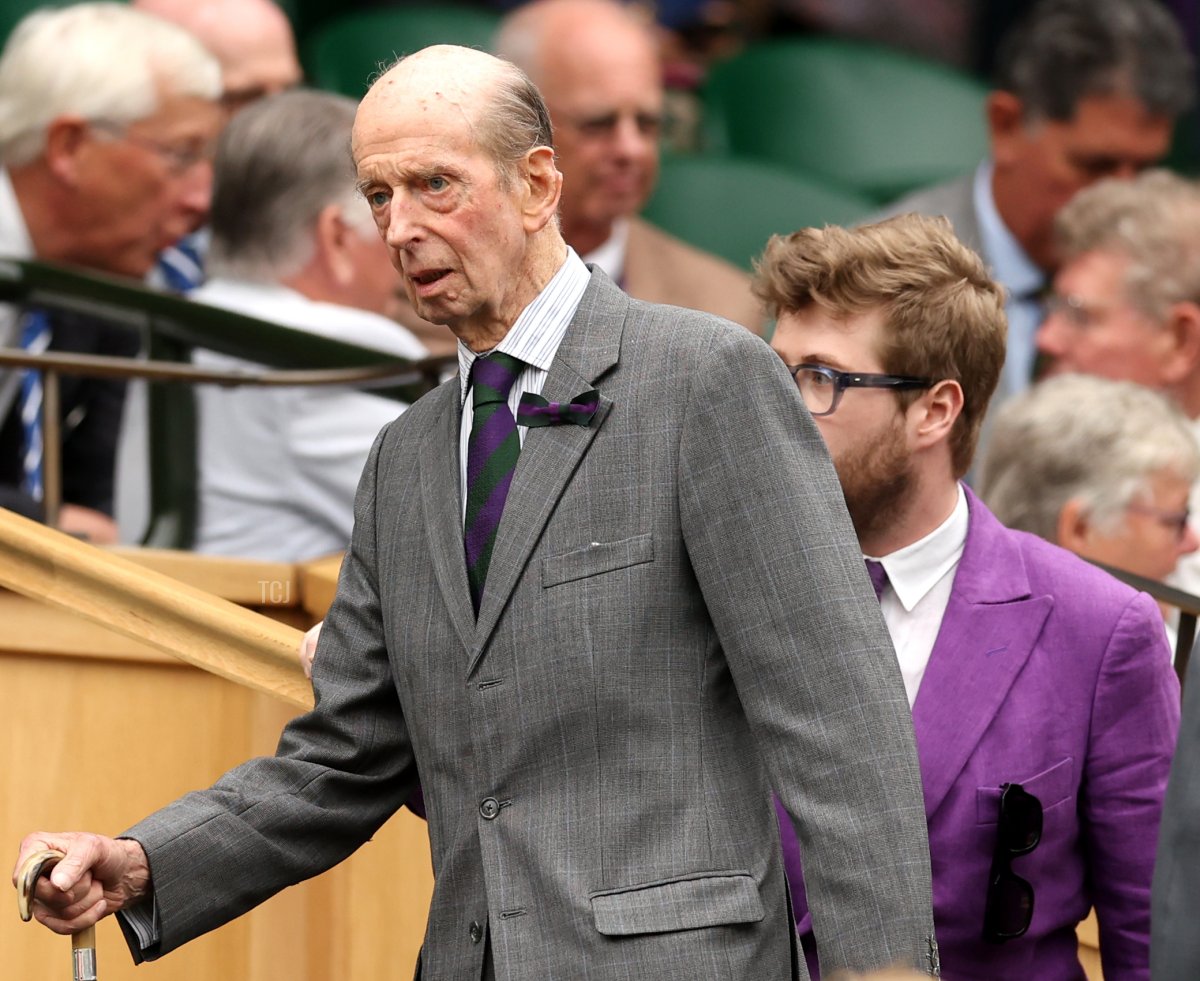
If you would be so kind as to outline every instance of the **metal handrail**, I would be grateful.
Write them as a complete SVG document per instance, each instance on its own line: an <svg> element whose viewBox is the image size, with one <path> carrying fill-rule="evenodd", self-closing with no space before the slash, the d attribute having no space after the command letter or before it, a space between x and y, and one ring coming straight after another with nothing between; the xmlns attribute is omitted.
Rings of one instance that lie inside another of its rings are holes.
<svg viewBox="0 0 1200 981"><path fill-rule="evenodd" d="M370 389L388 383L391 390L376 393L386 396L410 396L404 386L434 386L453 358L429 358L414 362L397 361L363 367L301 370L240 368L220 370L174 362L58 352L31 353L22 349L0 348L0 368L33 369L41 372L43 385L41 410L43 442L43 506L47 525L56 525L62 501L60 401L58 379L63 374L197 384L217 384L227 388L251 385L274 387L296 386L345 385Z"/></svg>

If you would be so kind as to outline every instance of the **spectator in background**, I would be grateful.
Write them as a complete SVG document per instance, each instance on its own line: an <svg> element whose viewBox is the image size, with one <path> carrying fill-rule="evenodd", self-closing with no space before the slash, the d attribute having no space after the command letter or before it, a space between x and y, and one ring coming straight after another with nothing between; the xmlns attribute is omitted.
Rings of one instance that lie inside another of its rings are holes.
<svg viewBox="0 0 1200 981"><path fill-rule="evenodd" d="M231 114L263 97L284 91L301 84L302 72L297 55L295 38L288 17L273 0L133 0L134 7L175 23L197 37L220 61L223 81L222 103Z"/></svg>
<svg viewBox="0 0 1200 981"><path fill-rule="evenodd" d="M233 114L259 98L286 90L300 84L302 75L291 25L283 11L271 0L133 0L134 7L178 25L196 37L220 61L223 84L222 103L227 113ZM197 216L197 221L187 236L163 250L153 277L155 284L183 294L203 282L208 238L206 229L201 227L207 216Z"/></svg>
<svg viewBox="0 0 1200 981"><path fill-rule="evenodd" d="M1044 314L1040 298L1057 264L1053 227L1055 215L1081 189L1105 176L1128 178L1163 158L1170 144L1174 119L1192 104L1195 84L1191 59L1177 22L1159 0L1042 0L1002 42L994 87L985 102L991 154L974 173L948 184L920 191L891 205L884 214L910 212L948 216L962 241L980 253L1007 293L1008 353L993 409L1028 386L1034 369L1034 334Z"/></svg>
<svg viewBox="0 0 1200 981"><path fill-rule="evenodd" d="M553 123L558 165L565 178L560 213L563 238L587 262L597 264L633 298L691 308L722 316L758 332L764 317L750 292L749 276L723 260L689 246L637 217L657 181L659 160L658 138L663 108L663 88L657 44L651 29L631 11L613 0L535 0L510 13L501 24L493 44L496 54L523 69L544 93ZM720 207L726 202L700 202L697 207ZM448 329L439 327L440 336L453 341Z"/></svg>
<svg viewBox="0 0 1200 981"><path fill-rule="evenodd" d="M212 215L211 279L191 294L192 299L302 331L382 350L403 358L421 359L427 352L406 329L383 315L401 284L367 206L357 191L348 147L357 103L339 95L295 90L263 99L239 113L228 125L219 145ZM377 432L405 408L395 401L341 387L267 388L198 388L199 455L199 516L195 547L197 551L293 562L345 549L351 532L355 490L366 457ZM197 352L195 361L204 367L227 368L242 363L211 352Z"/></svg>
<svg viewBox="0 0 1200 981"><path fill-rule="evenodd" d="M1007 527L1030 532L1084 557L1158 581L1167 578L1181 556L1198 551L1200 542L1189 520L1189 494L1200 473L1200 449L1186 419L1167 399L1140 385L1080 375L1061 375L1042 382L1001 409L995 420L991 442L981 463L979 493L994 513Z"/></svg>
<svg viewBox="0 0 1200 981"><path fill-rule="evenodd" d="M949 979L1071 981L1081 977L1075 927L1095 907L1105 976L1129 981L1148 978L1149 895L1158 819L1178 722L1179 694L1160 614L1154 602L1060 548L1003 526L962 483L1003 362L1005 324L1001 289L943 220L909 215L856 229L807 229L771 240L760 264L756 288L779 320L771 344L789 366L829 448L898 658L913 716L921 768L933 874L934 917L944 976ZM808 922L798 846L784 823L784 852L805 952L819 956L826 939Z"/></svg>
<svg viewBox="0 0 1200 981"><path fill-rule="evenodd" d="M159 252L190 229L207 213L210 198L212 145L220 126L220 66L189 33L118 3L87 3L30 13L11 33L0 60L0 256L57 262L140 280L150 271ZM98 541L114 541L117 528L112 520L114 453L126 389L119 380L64 376L61 384L63 505L58 526ZM41 514L44 485L41 424L36 424L40 391L33 374L0 370L0 492L5 503L28 513ZM65 352L132 356L140 340L127 331L82 318L0 305L0 345Z"/></svg>
<svg viewBox="0 0 1200 981"><path fill-rule="evenodd" d="M1046 373L1078 372L1147 385L1166 394L1190 421L1195 439L1200 442L1200 186L1166 171L1153 171L1130 181L1106 180L1082 192L1060 213L1056 226L1063 264L1055 277L1050 314L1036 336ZM1200 555L1183 557L1172 581L1189 592L1200 593ZM1200 508L1200 492L1193 490L1191 508Z"/></svg>

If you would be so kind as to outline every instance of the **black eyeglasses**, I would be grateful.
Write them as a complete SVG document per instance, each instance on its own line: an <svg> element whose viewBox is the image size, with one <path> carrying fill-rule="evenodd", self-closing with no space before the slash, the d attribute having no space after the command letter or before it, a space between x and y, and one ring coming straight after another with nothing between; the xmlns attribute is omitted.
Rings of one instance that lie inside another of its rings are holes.
<svg viewBox="0 0 1200 981"><path fill-rule="evenodd" d="M787 367L810 413L814 416L831 415L836 409L846 388L888 388L896 391L929 388L934 384L933 380L901 375L844 372L817 364L806 363Z"/></svg>
<svg viewBox="0 0 1200 981"><path fill-rule="evenodd" d="M983 936L985 941L999 943L1018 938L1028 930L1033 915L1034 891L1030 882L1011 871L1012 859L1032 852L1040 841L1043 825L1043 810L1040 801L1017 783L1006 783L1001 786L1000 808L996 844L989 876L984 921Z"/></svg>

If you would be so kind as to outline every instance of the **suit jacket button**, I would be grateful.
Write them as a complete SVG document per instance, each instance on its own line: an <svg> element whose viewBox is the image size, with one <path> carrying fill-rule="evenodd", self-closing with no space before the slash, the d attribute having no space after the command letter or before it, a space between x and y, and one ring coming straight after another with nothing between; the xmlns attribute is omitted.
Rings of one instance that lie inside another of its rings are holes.
<svg viewBox="0 0 1200 981"><path fill-rule="evenodd" d="M472 921L469 928L469 935L472 942L476 944L480 943L483 937L483 929L478 921Z"/></svg>
<svg viewBox="0 0 1200 981"><path fill-rule="evenodd" d="M480 803L479 810L482 817L487 820L492 820L496 818L500 811L500 806L498 800L492 797L487 797Z"/></svg>

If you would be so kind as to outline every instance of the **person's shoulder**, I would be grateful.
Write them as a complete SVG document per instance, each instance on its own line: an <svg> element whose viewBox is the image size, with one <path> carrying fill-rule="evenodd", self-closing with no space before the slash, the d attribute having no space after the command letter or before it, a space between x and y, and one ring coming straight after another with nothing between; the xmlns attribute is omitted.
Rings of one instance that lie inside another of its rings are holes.
<svg viewBox="0 0 1200 981"><path fill-rule="evenodd" d="M752 293L750 274L724 259L691 245L643 219L631 218L627 251L627 288L631 295L649 301L699 309L738 323L752 330L759 330L764 320L762 306Z"/></svg>
<svg viewBox="0 0 1200 981"><path fill-rule="evenodd" d="M886 205L863 220L860 224L869 224L902 214L913 213L928 215L944 215L954 222L955 218L968 211L974 211L973 190L974 172L948 181L918 189Z"/></svg>
<svg viewBox="0 0 1200 981"><path fill-rule="evenodd" d="M1118 619L1131 606L1142 607L1157 625L1162 619L1157 606L1145 595L1089 561L1062 547L1033 534L1000 526L1001 532L1020 554L1032 595L1049 595L1055 600L1055 616L1076 618L1082 621L1106 622Z"/></svg>

